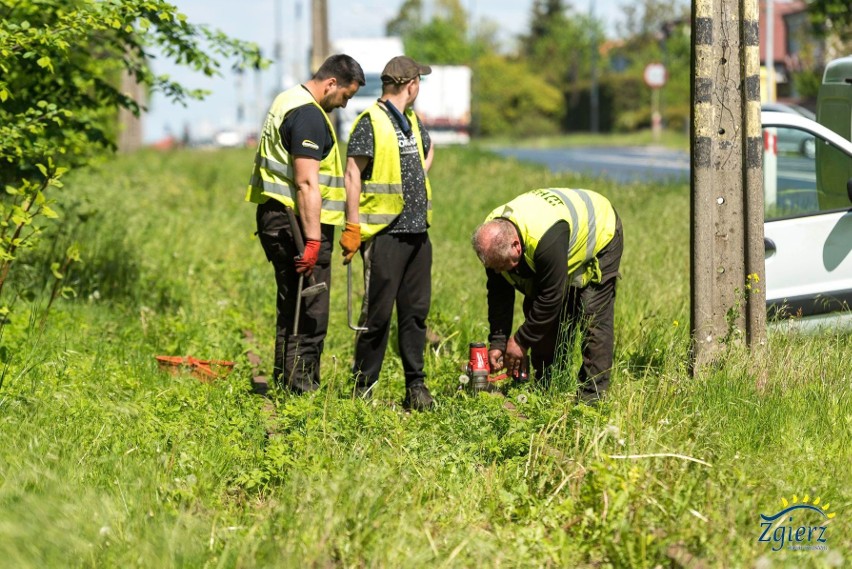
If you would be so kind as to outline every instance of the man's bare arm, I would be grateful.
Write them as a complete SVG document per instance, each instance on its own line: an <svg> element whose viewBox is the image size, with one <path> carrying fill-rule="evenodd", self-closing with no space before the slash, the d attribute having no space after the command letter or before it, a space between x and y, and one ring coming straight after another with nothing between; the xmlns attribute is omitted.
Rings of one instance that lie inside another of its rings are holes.
<svg viewBox="0 0 852 569"><path fill-rule="evenodd" d="M428 152L424 160L424 171L428 174L431 167L434 156L434 144L431 144Z"/></svg>
<svg viewBox="0 0 852 569"><path fill-rule="evenodd" d="M297 191L295 198L305 240L312 239L317 241L321 239L320 216L322 201L319 185L319 175L320 163L317 159L300 156L295 156L294 161L294 180Z"/></svg>
<svg viewBox="0 0 852 569"><path fill-rule="evenodd" d="M347 161L344 179L346 195L346 221L352 223L359 223L359 204L361 189L361 179L362 173L369 163L369 157L363 156L349 156Z"/></svg>

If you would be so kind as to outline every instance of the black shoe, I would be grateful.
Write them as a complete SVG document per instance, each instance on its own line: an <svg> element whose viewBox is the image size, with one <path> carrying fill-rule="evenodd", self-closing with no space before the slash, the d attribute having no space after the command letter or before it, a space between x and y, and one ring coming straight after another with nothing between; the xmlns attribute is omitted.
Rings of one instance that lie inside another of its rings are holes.
<svg viewBox="0 0 852 569"><path fill-rule="evenodd" d="M432 409L434 405L434 400L425 384L419 383L410 386L406 388L406 394L403 403L403 407L408 410L423 411Z"/></svg>
<svg viewBox="0 0 852 569"><path fill-rule="evenodd" d="M595 391L589 391L581 389L577 394L577 404L584 404L588 406L595 407L601 404L605 396L605 391L601 392Z"/></svg>
<svg viewBox="0 0 852 569"><path fill-rule="evenodd" d="M367 401L371 400L373 395L373 391L376 385L375 381L373 384L368 385L364 385L356 384L353 390L353 398L360 399Z"/></svg>

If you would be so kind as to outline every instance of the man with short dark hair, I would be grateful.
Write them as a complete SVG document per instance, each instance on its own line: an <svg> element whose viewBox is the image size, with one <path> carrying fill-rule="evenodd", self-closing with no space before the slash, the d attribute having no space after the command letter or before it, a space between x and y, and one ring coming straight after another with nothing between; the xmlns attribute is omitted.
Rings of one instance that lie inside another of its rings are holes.
<svg viewBox="0 0 852 569"><path fill-rule="evenodd" d="M360 196L360 220L366 289L360 322L367 329L357 334L353 370L356 395L369 398L380 373L387 344L394 302L397 309L399 351L404 369L406 390L403 405L406 409L425 410L433 407L433 398L425 384L424 361L427 316L430 309L432 248L427 231L431 221L431 187L427 176L434 152L429 135L412 108L420 88L420 76L431 73L431 67L416 63L411 57L399 56L389 60L382 74L382 97L356 119L348 144L345 180L347 191Z"/></svg>
<svg viewBox="0 0 852 569"><path fill-rule="evenodd" d="M493 210L472 237L473 247L486 269L490 331L489 362L493 371L506 367L511 376L518 376L528 350L539 380L548 381L559 345L570 346L572 333L578 329L583 331L582 364L579 375L578 400L592 404L603 397L609 387L613 356L614 331L613 326L616 285L623 248L622 224L610 202L603 196L590 190L561 188L546 188L528 192ZM525 295L523 306L525 322L512 334L515 289Z"/></svg>
<svg viewBox="0 0 852 569"><path fill-rule="evenodd" d="M328 326L329 292L304 299L299 321L300 343L288 350L287 342L294 321L299 273L330 285L330 266L335 226L346 224L343 237L351 248L354 241L359 242L357 200L348 200L343 183L344 170L334 129L327 113L338 107L343 107L365 82L363 71L354 59L346 55L333 55L327 59L309 81L280 93L273 102L263 126L246 200L257 203L257 233L267 258L273 264L277 287L277 320L273 380L278 387L286 386L298 393L318 389L320 358ZM304 243L302 251L297 246L298 241Z"/></svg>

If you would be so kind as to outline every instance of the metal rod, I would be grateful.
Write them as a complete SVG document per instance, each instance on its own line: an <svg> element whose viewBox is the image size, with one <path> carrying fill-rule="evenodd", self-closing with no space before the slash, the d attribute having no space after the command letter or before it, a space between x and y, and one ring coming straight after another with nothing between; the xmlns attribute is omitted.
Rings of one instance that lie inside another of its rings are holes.
<svg viewBox="0 0 852 569"><path fill-rule="evenodd" d="M298 335L298 331L300 311L302 299L302 289L304 278L304 273L299 275L295 312L294 321L291 334L294 336Z"/></svg>
<svg viewBox="0 0 852 569"><path fill-rule="evenodd" d="M352 315L352 266L351 263L347 265L347 312L348 324L350 328L355 331L366 331L368 328L353 324Z"/></svg>

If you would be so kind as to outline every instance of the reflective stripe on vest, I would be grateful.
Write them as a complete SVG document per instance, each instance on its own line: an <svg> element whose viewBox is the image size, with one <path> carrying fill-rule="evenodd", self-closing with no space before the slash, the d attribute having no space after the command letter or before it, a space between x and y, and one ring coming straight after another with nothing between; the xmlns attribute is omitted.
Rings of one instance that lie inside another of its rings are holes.
<svg viewBox="0 0 852 569"><path fill-rule="evenodd" d="M292 180L294 175L292 166L288 164L282 164L274 161L274 160L256 155L255 162L258 166L282 178ZM319 185L334 188L344 187L343 178L327 174L320 173L318 179Z"/></svg>
<svg viewBox="0 0 852 569"><path fill-rule="evenodd" d="M524 259L535 273L534 255L540 239L557 221L565 221L569 227L569 249L566 269L570 280L576 278L575 286L585 286L591 282L600 282L601 274L595 255L611 240L615 232L615 213L609 201L599 194L588 190L558 189L537 189L524 194L491 212L485 221L500 217L510 220L517 228L524 247ZM507 272L502 275L526 295L532 291L532 279L523 279L513 273Z"/></svg>
<svg viewBox="0 0 852 569"><path fill-rule="evenodd" d="M368 115L373 129L374 143L374 153L371 176L369 180L362 181L359 209L362 239L369 239L392 223L402 212L404 207L401 166L401 159L396 131L393 123L381 106L376 103L363 112L353 124L353 130L364 115ZM417 117L411 108L404 112L412 127L412 133L416 141L419 157L425 173L425 161L423 145ZM431 188L428 176L425 176L427 207L427 225L431 225L432 217Z"/></svg>
<svg viewBox="0 0 852 569"><path fill-rule="evenodd" d="M320 161L318 183L322 201L319 221L324 224L339 225L344 224L345 197L343 164L341 159L334 129L327 115L316 102L308 91L300 85L278 94L272 105L263 126L247 194L245 200L260 204L271 198L275 199L299 212L295 198L296 190L292 160L292 155L284 150L279 130L287 115L297 108L311 103L319 109L322 113L333 140L333 147L327 156Z"/></svg>
<svg viewBox="0 0 852 569"><path fill-rule="evenodd" d="M586 250L586 260L591 259L595 254L595 246L597 242L597 234L595 208L591 198L588 192L579 190L567 190L579 196L586 206L587 212L587 217L586 221L588 228L588 234ZM561 198L563 202L570 211L573 223L569 226L577 228L578 217L576 209L567 195L560 189L550 188L551 191ZM569 240L569 250L574 249L576 242L576 236L577 232L572 231Z"/></svg>
<svg viewBox="0 0 852 569"><path fill-rule="evenodd" d="M374 214L361 212L359 217L362 225L362 238L365 238L363 224L371 225L382 225L384 227L388 225L396 219L400 214ZM431 221L431 216L432 206L431 201L427 203L427 223ZM375 233L369 235L375 235Z"/></svg>

